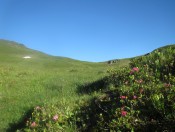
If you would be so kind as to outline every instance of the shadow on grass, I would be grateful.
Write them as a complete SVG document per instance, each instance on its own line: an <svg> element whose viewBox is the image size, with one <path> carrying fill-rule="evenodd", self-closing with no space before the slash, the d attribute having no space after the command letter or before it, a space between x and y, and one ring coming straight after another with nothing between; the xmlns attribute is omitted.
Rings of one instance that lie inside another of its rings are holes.
<svg viewBox="0 0 175 132"><path fill-rule="evenodd" d="M174 132L175 130L175 121L164 121L164 120L160 122L148 122L147 124L143 125L141 125L140 129L137 129L138 132L140 131L145 132Z"/></svg>
<svg viewBox="0 0 175 132"><path fill-rule="evenodd" d="M18 122L9 124L9 128L5 131L8 132L16 132L16 131L21 129L25 127L26 123L26 122L29 118L30 117L31 117L33 110L34 109L29 109L31 110L28 110Z"/></svg>
<svg viewBox="0 0 175 132"><path fill-rule="evenodd" d="M89 94L94 92L105 91L107 90L107 81L106 83L107 78L104 78L100 79L94 82L86 83L83 85L79 85L77 88L77 93L82 94Z"/></svg>
<svg viewBox="0 0 175 132"><path fill-rule="evenodd" d="M111 126L110 128L109 123L113 121L112 120L116 118L115 113L116 115L115 110L122 107L123 105L120 101L120 95L118 89L111 90L109 89L108 88L107 78L103 78L92 83L88 83L84 85L78 87L77 92L81 94L90 94L90 93L102 91L102 95L101 93L100 96L94 98L88 101L81 106L80 106L78 114L76 115L77 120L76 124L79 131L111 131ZM146 103L143 104L138 102L138 106L137 106L140 111L139 118L143 120L143 123L134 124L133 126L136 132L142 131L144 132L151 131L149 132L160 131L164 131L171 132L175 131L175 121L166 120L162 114L154 108L154 106L150 100L142 100ZM125 131L131 131L125 126L120 130ZM151 94L151 91L147 91L147 95Z"/></svg>
<svg viewBox="0 0 175 132"><path fill-rule="evenodd" d="M110 122L114 121L113 120L113 119L117 119L116 115L115 110L122 107L124 105L119 101L120 96L119 92L116 90L112 90L114 91L108 91L104 93L98 97L95 97L87 102L82 106L79 108L76 119L76 124L79 131L87 132L90 131L107 131L105 132L113 131L117 131L117 128L113 128L109 126ZM145 119L143 123L133 124L134 130L137 132L141 132L139 131L146 132L157 132L161 131L168 132L174 132L175 130L175 121L173 120L167 120L159 115L159 113L155 110L150 102L146 102L145 110L140 110L141 114L138 116L145 115L143 116L151 119ZM123 127L119 126L120 130L126 132L131 131L129 127L128 129L125 125ZM149 106L152 106L152 109L148 109ZM155 120L150 120L153 119Z"/></svg>
<svg viewBox="0 0 175 132"><path fill-rule="evenodd" d="M110 129L108 125L107 124L112 121L111 120L112 111L111 111L114 107L117 108L121 106L119 103L114 103L112 102L116 102L116 97L120 96L118 95L120 94L116 91L108 91L98 97L94 97L94 98L83 104L86 104L82 106L81 106L79 110L79 112L76 116L78 117L76 118L81 120L77 120L77 127L79 130L80 131L110 131ZM106 123L101 126L99 123L100 120L101 122L101 117L98 115L103 115L103 119L104 119Z"/></svg>

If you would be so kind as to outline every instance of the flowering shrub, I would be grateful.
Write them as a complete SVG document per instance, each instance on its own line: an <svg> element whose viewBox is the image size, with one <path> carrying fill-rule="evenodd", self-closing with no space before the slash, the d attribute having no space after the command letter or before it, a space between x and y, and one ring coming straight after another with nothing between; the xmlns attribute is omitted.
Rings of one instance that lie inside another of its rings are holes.
<svg viewBox="0 0 175 132"><path fill-rule="evenodd" d="M82 130L90 130L91 127L95 130L106 131L112 130L110 131L150 131L175 130L174 123L175 125L175 103L174 105L175 97L175 48L170 47L160 52L158 50L146 56L138 57L132 60L130 64L130 68L126 67L119 70L112 70L108 71L109 75L106 80L106 85L116 87L111 90L105 92L105 96L94 99L93 103L83 109L82 108L84 114L88 115L88 119L83 117L84 116L79 116L81 120L83 120L86 122L79 121L79 123L85 124ZM90 106L91 110L87 110ZM91 116L93 113L93 117Z"/></svg>
<svg viewBox="0 0 175 132"><path fill-rule="evenodd" d="M171 131L175 130L175 72L175 47L170 47L168 48L154 51L148 55L135 58L136 59L131 60L130 67L125 67L119 70L108 70L109 75L103 80L106 87L105 91L98 97L96 97L84 103L75 109L73 110L67 109L61 110L54 106L49 109L42 107L37 106L34 110L31 118L27 121L25 131L64 131L69 124L76 122L77 131Z"/></svg>
<svg viewBox="0 0 175 132"><path fill-rule="evenodd" d="M73 115L70 110L69 107L62 107L61 109L53 105L52 106L48 106L44 107L37 106L35 107L31 118L27 120L26 124L26 128L24 128L24 131L61 131L65 130L68 126L69 122Z"/></svg>

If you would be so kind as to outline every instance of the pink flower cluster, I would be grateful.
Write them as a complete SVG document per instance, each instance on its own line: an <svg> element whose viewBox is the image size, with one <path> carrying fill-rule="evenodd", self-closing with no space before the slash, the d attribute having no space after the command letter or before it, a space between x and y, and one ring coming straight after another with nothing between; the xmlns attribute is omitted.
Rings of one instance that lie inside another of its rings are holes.
<svg viewBox="0 0 175 132"><path fill-rule="evenodd" d="M121 113L122 116L126 116L127 115L127 111L122 110Z"/></svg>
<svg viewBox="0 0 175 132"><path fill-rule="evenodd" d="M120 99L127 99L127 96L120 96Z"/></svg>
<svg viewBox="0 0 175 132"><path fill-rule="evenodd" d="M125 106L122 106L121 109L121 114L122 116L126 116L127 115L127 111L125 111Z"/></svg>
<svg viewBox="0 0 175 132"><path fill-rule="evenodd" d="M54 115L52 119L55 121L59 120L58 119L58 115L56 115L58 114Z"/></svg>
<svg viewBox="0 0 175 132"><path fill-rule="evenodd" d="M32 122L31 125L32 129L33 128L37 126L36 122Z"/></svg>
<svg viewBox="0 0 175 132"><path fill-rule="evenodd" d="M135 95L134 94L133 99L137 99L137 96Z"/></svg>
<svg viewBox="0 0 175 132"><path fill-rule="evenodd" d="M120 99L127 99L129 97L125 96L120 96ZM137 99L137 96L135 95L134 94L133 99Z"/></svg>
<svg viewBox="0 0 175 132"><path fill-rule="evenodd" d="M138 67L134 67L133 69L132 67L132 71L131 69L130 74L133 74L135 72L139 72L139 68Z"/></svg>

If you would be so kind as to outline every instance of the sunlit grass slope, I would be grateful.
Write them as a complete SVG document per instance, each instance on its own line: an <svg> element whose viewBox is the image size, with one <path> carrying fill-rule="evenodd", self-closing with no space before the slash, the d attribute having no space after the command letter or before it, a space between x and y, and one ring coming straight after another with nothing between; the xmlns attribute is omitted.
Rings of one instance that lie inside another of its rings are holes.
<svg viewBox="0 0 175 132"><path fill-rule="evenodd" d="M24 124L19 122L23 120L31 109L36 106L46 104L59 104L64 103L70 107L72 107L76 105L75 101L84 98L90 98L92 95L81 95L77 92L77 88L87 83L94 82L99 79L104 77L106 73L106 70L116 66L121 67L128 65L129 61L121 61L112 65L105 63L96 63L86 62L75 60L68 58L51 56L38 51L33 50L26 47L24 45L13 42L12 41L0 40L0 131L16 131L14 130L21 127L17 124ZM30 56L30 59L24 59L25 56Z"/></svg>

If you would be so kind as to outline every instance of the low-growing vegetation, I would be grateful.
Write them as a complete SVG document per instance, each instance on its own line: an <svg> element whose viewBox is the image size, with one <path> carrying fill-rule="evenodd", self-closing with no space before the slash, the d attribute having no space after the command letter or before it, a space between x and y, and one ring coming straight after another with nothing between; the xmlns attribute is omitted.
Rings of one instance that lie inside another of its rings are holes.
<svg viewBox="0 0 175 132"><path fill-rule="evenodd" d="M175 46L173 45L160 48L146 55L130 59L121 60L114 64L81 62L65 58L50 57L44 54L28 50L34 54L31 59L22 61L18 57L11 62L11 59L3 60L0 66L0 99L1 103L0 108L1 115L0 120L0 131L36 132L40 132L85 131L158 131L175 131ZM22 55L18 53L18 56L24 56ZM11 51L13 51L13 46L12 47ZM0 53L5 56L4 53Z"/></svg>
<svg viewBox="0 0 175 132"><path fill-rule="evenodd" d="M171 46L164 49L160 49L156 50L148 55L139 57L132 59L129 67L124 67L120 69L112 69L108 70L108 75L96 82L93 82L82 86L78 92L83 96L87 95L91 95L91 98L83 98L75 103L76 105L70 109L67 105L55 105L51 107L46 105L46 108L38 106L34 108L32 115L26 123L26 127L20 131L65 131L69 130L76 131L171 131L175 130L175 84L175 46Z"/></svg>

